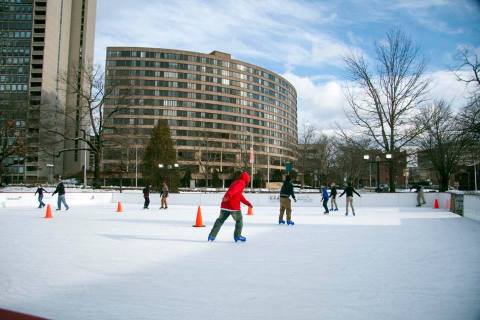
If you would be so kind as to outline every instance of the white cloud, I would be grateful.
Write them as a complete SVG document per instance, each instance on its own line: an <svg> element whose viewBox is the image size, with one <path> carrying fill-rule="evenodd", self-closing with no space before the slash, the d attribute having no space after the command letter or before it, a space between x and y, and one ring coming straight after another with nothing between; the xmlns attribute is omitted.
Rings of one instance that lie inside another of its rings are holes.
<svg viewBox="0 0 480 320"><path fill-rule="evenodd" d="M137 0L135 7L127 0L99 2L96 45L96 62L103 64L106 46L145 46L182 49L203 52L209 52L215 49L231 53L237 58L261 58L278 63L290 70L297 66L340 65L341 55L348 50L348 46L341 41L316 29L319 25L332 23L336 18L336 14L328 11L318 2L283 0L256 1L252 0L240 1L229 0L203 1L198 0L180 1L155 1Z"/></svg>
<svg viewBox="0 0 480 320"><path fill-rule="evenodd" d="M286 73L282 75L296 88L298 97L298 121L300 129L302 123L306 122L311 124L318 128L321 132L330 134L337 131L337 124L344 128L351 127L346 118L345 113L346 102L343 91L343 88L347 83L333 77L326 81L316 82L314 77L299 76L293 73ZM464 106L467 101L468 93L464 84L458 81L450 70L440 70L426 75L431 81L431 85L429 95L432 103L435 100L443 99L451 105L453 110L457 110Z"/></svg>
<svg viewBox="0 0 480 320"><path fill-rule="evenodd" d="M465 84L457 80L455 75L449 70L438 70L440 71L433 72L428 75L431 79L431 84L430 97L435 100L443 99L452 106L452 110L457 110L461 108L466 105L468 98L469 94L467 88Z"/></svg>
<svg viewBox="0 0 480 320"><path fill-rule="evenodd" d="M326 132L336 129L336 123L346 125L346 119L344 111L345 100L342 89L342 82L339 80L331 80L324 82L317 83L310 77L304 77L291 73L282 74L296 88L298 97L298 123L307 122L317 127L321 131Z"/></svg>

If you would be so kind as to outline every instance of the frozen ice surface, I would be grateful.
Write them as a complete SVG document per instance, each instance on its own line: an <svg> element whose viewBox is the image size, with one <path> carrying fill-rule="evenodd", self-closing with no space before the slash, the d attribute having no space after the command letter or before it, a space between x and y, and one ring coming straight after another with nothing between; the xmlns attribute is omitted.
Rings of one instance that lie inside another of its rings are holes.
<svg viewBox="0 0 480 320"><path fill-rule="evenodd" d="M201 207L206 228L193 228L197 206L170 206L168 210L151 209L142 211L141 205L124 205L124 213L115 213L116 204L92 207L73 207L68 211L53 211L53 220L43 219L44 210L20 208L0 209L0 307L54 319L353 319L480 319L480 223L442 211L424 208L358 208L356 217L344 217L342 209L326 217L321 208L293 208L294 227L277 225L278 207L255 207L253 216L244 216L244 233L247 243L234 243L233 238L233 220L229 218L213 244L205 240L218 214L218 207Z"/></svg>

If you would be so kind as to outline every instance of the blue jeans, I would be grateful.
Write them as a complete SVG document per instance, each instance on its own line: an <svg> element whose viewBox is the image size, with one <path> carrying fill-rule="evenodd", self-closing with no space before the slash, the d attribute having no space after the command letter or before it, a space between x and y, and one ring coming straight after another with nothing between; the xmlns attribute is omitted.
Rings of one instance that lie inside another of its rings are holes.
<svg viewBox="0 0 480 320"><path fill-rule="evenodd" d="M65 197L65 195L58 195L57 203L57 207L60 211L61 207L61 203L63 203L66 209L69 209L69 207L66 202Z"/></svg>
<svg viewBox="0 0 480 320"><path fill-rule="evenodd" d="M46 205L45 204L42 200L43 199L43 195L39 195L38 197L39 207L40 208Z"/></svg>

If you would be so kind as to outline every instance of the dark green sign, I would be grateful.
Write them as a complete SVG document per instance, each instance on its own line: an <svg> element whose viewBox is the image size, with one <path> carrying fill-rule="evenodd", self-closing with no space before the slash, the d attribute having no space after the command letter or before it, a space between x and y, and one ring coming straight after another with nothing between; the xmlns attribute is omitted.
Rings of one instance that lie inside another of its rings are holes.
<svg viewBox="0 0 480 320"><path fill-rule="evenodd" d="M287 173L290 173L292 170L292 163L290 162L286 162L285 165L285 169Z"/></svg>

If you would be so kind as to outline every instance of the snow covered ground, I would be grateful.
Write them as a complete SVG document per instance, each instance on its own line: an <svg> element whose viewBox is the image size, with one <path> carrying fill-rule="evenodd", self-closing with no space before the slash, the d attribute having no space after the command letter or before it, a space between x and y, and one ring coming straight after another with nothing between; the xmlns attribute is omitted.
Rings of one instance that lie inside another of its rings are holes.
<svg viewBox="0 0 480 320"><path fill-rule="evenodd" d="M68 211L53 211L54 219L43 219L44 209L0 208L0 307L55 319L357 319L480 319L480 223L444 211L425 208L358 208L356 217L342 215L342 210L325 217L319 207L294 207L293 219L297 225L290 227L276 225L278 207L255 207L253 216L244 216L244 233L247 243L235 243L232 238L233 221L228 219L214 243L205 241L218 212L218 207L202 206L203 219L207 228L192 228L196 213L196 206L173 205L167 210L158 210L158 206L143 211L140 204L126 204L123 213L114 212L116 205L103 204L98 206L74 206Z"/></svg>

